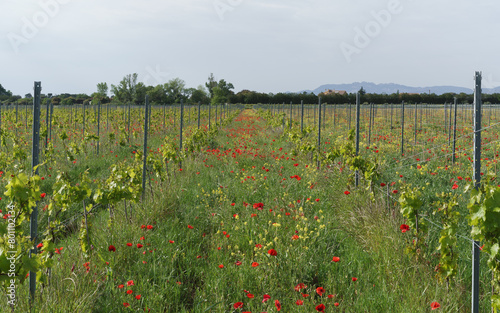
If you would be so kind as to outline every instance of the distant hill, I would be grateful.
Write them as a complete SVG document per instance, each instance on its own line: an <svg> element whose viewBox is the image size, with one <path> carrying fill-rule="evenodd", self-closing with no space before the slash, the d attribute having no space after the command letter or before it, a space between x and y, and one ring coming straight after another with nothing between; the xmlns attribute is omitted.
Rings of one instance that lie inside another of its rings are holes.
<svg viewBox="0 0 500 313"><path fill-rule="evenodd" d="M325 84L313 90L304 90L299 92L312 92L316 95L328 89L343 90L347 91L349 93L354 93L360 90L362 86L367 93L390 94L398 92L401 93L434 93L438 95L451 92L452 93L461 93L472 94L473 90L470 88L451 86L442 86L420 87L414 87L391 83L385 83L377 84L369 82L356 82L349 84ZM483 88L483 93L489 94L496 93L500 93L500 87L496 87L494 88Z"/></svg>

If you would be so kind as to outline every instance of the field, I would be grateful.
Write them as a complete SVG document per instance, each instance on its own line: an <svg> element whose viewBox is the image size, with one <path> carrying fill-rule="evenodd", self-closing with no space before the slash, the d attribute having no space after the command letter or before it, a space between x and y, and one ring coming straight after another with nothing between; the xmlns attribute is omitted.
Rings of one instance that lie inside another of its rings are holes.
<svg viewBox="0 0 500 313"><path fill-rule="evenodd" d="M54 107L51 127L47 129L45 105L42 111L40 174L30 180L32 108L2 108L0 160L2 193L0 207L5 220L0 220L0 276L3 282L1 312L29 312L30 298L27 271L39 272L32 312L38 312L348 312L471 312L472 239L467 206L472 193L466 186L473 181L473 118L471 105L460 105L457 111L456 160L452 161L454 112L449 105L405 105L404 140L401 147L402 106L398 105L361 106L359 156L353 154L355 141L348 134L356 125L355 105L323 106L320 139L318 144L319 107L306 105L302 128L300 105L219 106L202 108L198 119L198 106L184 106L182 145L179 150L181 106L152 106L149 128L146 186L142 189L144 107L91 107ZM494 183L498 157L498 122L496 106L484 106L483 116L481 172ZM486 234L480 265L480 312L491 312L492 274L488 262L497 252ZM8 306L8 221L13 217L7 215L11 202L16 207L16 259L15 306ZM38 208L38 237L35 243L44 252L29 260L29 224L29 208L35 201ZM356 169L362 174L357 187L355 173ZM498 212L492 211L493 220L498 224ZM45 136L52 138L46 146Z"/></svg>

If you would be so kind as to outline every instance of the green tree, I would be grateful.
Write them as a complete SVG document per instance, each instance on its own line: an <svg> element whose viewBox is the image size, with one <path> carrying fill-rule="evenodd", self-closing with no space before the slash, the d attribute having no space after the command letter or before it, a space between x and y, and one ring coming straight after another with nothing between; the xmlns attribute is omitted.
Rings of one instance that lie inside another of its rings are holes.
<svg viewBox="0 0 500 313"><path fill-rule="evenodd" d="M130 102L134 101L136 92L137 80L138 76L137 72L132 74L129 74L124 77L120 83L116 86L112 84L111 87L111 91L114 95L117 100L123 102Z"/></svg>
<svg viewBox="0 0 500 313"><path fill-rule="evenodd" d="M61 102L61 98L59 97L53 97L51 100L51 102L55 105L59 105Z"/></svg>
<svg viewBox="0 0 500 313"><path fill-rule="evenodd" d="M167 96L166 95L166 91L164 87L165 86L161 84L154 87L147 92L149 96L152 103L160 104L164 104L168 102Z"/></svg>
<svg viewBox="0 0 500 313"><path fill-rule="evenodd" d="M172 103L179 103L181 99L185 99L185 83L182 79L178 78L174 78L165 84L164 87L167 97L168 101Z"/></svg>
<svg viewBox="0 0 500 313"><path fill-rule="evenodd" d="M149 86L145 86L145 84L141 82L140 82L136 84L136 89L134 97L134 103L137 104L144 104L145 102L145 97L149 90L150 91L155 87ZM152 103L151 99L150 100Z"/></svg>
<svg viewBox="0 0 500 313"><path fill-rule="evenodd" d="M199 102L203 103L207 103L209 100L209 98L205 88L201 85L199 85L195 90L193 87L193 89L190 96L190 100L195 103Z"/></svg>
<svg viewBox="0 0 500 313"><path fill-rule="evenodd" d="M229 97L235 94L230 90L235 88L232 83L228 83L223 79L221 79L217 85L217 86L212 89L213 94L211 103L216 104L225 103L229 101Z"/></svg>
<svg viewBox="0 0 500 313"><path fill-rule="evenodd" d="M97 84L97 93L101 94L103 96L107 96L108 90L108 86L106 82L102 82Z"/></svg>
<svg viewBox="0 0 500 313"><path fill-rule="evenodd" d="M214 75L213 77L213 73L211 73L208 79L208 82L204 84L207 88L209 92L211 99L213 96L213 87L214 89L217 85L217 80L216 82Z"/></svg>
<svg viewBox="0 0 500 313"><path fill-rule="evenodd" d="M12 92L11 92L7 90L0 84L0 96L12 96Z"/></svg>

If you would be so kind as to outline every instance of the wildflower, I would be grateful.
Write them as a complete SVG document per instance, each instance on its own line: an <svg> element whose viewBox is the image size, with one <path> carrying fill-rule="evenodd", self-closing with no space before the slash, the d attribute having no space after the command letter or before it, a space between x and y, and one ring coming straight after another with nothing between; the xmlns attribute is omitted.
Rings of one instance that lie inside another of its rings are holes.
<svg viewBox="0 0 500 313"><path fill-rule="evenodd" d="M333 260L331 261L336 263L340 261L340 258L335 256L331 259Z"/></svg>
<svg viewBox="0 0 500 313"><path fill-rule="evenodd" d="M318 287L317 286L316 291L320 297L321 296L325 293L325 291L323 287L322 287Z"/></svg>
<svg viewBox="0 0 500 313"><path fill-rule="evenodd" d="M410 230L410 229L409 225L405 224L402 224L400 227L401 232L404 233Z"/></svg>
<svg viewBox="0 0 500 313"><path fill-rule="evenodd" d="M351 193L348 191L344 191L345 196L346 195L349 195Z"/></svg>
<svg viewBox="0 0 500 313"><path fill-rule="evenodd" d="M282 310L281 309L281 305L279 301L280 300L275 300L275 305L278 311Z"/></svg>
<svg viewBox="0 0 500 313"><path fill-rule="evenodd" d="M316 306L315 309L319 312L324 312L325 308L325 305L324 304L320 304Z"/></svg>
<svg viewBox="0 0 500 313"><path fill-rule="evenodd" d="M304 283L300 283L296 285L294 289L296 290L294 291L300 291L302 289L308 288L307 287Z"/></svg>
<svg viewBox="0 0 500 313"><path fill-rule="evenodd" d="M432 302L431 305L431 310L434 310L440 308L440 304L437 302Z"/></svg>
<svg viewBox="0 0 500 313"><path fill-rule="evenodd" d="M271 249L267 252L272 256L277 256L277 251L273 249Z"/></svg>
<svg viewBox="0 0 500 313"><path fill-rule="evenodd" d="M269 300L270 300L271 297L269 296L271 295L265 294L264 293L262 303L264 303Z"/></svg>
<svg viewBox="0 0 500 313"><path fill-rule="evenodd" d="M296 305L300 306L303 305L303 300L297 300L296 303Z"/></svg>
<svg viewBox="0 0 500 313"><path fill-rule="evenodd" d="M117 251L116 250L116 248L112 245L111 244L108 248L108 251L113 252Z"/></svg>
<svg viewBox="0 0 500 313"><path fill-rule="evenodd" d="M233 308L234 306L234 309L242 308L243 306L243 302L238 302L234 303Z"/></svg>

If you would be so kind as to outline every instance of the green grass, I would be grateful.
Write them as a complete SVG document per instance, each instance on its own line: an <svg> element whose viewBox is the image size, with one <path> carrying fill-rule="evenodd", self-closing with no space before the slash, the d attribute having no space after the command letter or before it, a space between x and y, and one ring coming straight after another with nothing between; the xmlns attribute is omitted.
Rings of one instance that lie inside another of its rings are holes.
<svg viewBox="0 0 500 313"><path fill-rule="evenodd" d="M89 257L84 257L75 234L64 238L56 245L64 247L61 255L57 255L49 286L38 286L34 312L126 312L130 311L173 312L276 312L275 300L279 301L283 312L314 312L317 305L324 304L327 312L429 312L431 302L440 302L442 312L470 312L470 256L465 251L460 256L461 271L448 285L436 279L434 269L437 259L431 252L424 261L404 252L408 234L402 234L399 227L404 221L396 208L386 202L385 194L377 193L373 201L366 189L349 187L345 169L340 172L338 166L317 170L307 156L293 157L290 153L292 146L282 138L280 130L271 128L248 109L221 132L208 149L183 163L183 170L164 183L153 181L145 202L128 204L127 220L123 202L116 207L113 222L109 225L109 213L103 209L90 215L93 250ZM436 185L426 196L430 202L435 191L447 189L449 174L421 177L417 170L406 167L396 174L387 169L383 181L396 183L395 188L401 185L397 176L412 177L414 184L424 185L428 182ZM71 170L73 174L90 167L94 178L103 179L114 159L122 160L131 154L123 148L115 159L110 153L104 158L94 159L90 157ZM17 312L29 312L27 282L17 290ZM489 280L487 271L483 271L481 312L489 312ZM379 145L388 160L398 155L387 146ZM150 146L154 151L161 143L163 134L154 136ZM433 251L437 239L428 236L429 251ZM299 292L294 289L300 282L308 287ZM264 203L262 211L253 207L255 203ZM276 249L277 256L269 256L268 249ZM326 293L321 296L315 291L322 286ZM236 302L244 302L243 309L233 307ZM116 252L107 251L110 244L116 246ZM152 225L153 229L142 229L140 225ZM263 295L270 295L270 300L263 302ZM340 262L332 262L333 256L340 257ZM324 135L334 138L341 133ZM84 264L90 262L88 273ZM296 174L302 179L289 178ZM134 286L126 286L132 279ZM10 310L1 306L1 312ZM252 268L253 261L260 265ZM365 153L375 153L373 148Z"/></svg>

